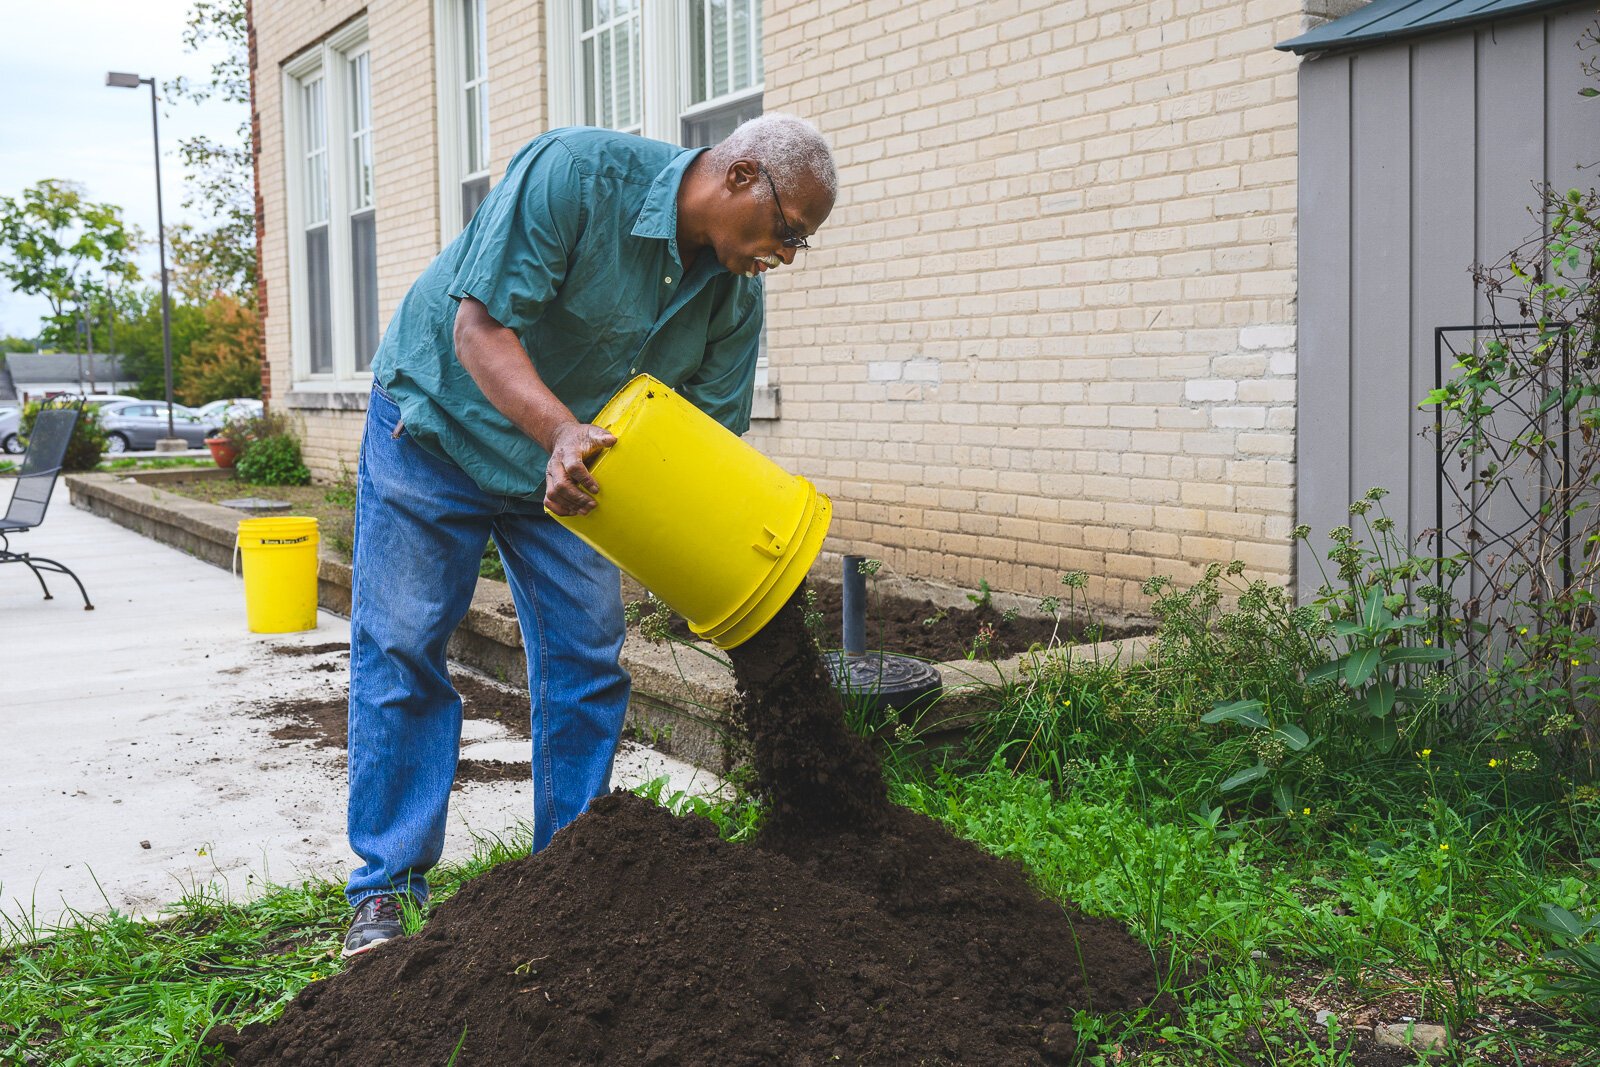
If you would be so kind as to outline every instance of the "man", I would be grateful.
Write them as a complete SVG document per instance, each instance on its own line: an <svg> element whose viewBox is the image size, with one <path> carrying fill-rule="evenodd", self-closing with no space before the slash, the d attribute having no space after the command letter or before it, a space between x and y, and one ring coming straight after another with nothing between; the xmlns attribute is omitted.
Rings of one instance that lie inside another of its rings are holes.
<svg viewBox="0 0 1600 1067"><path fill-rule="evenodd" d="M617 663L625 632L617 570L544 513L580 515L597 506L587 461L616 440L591 422L608 398L637 372L654 374L736 434L747 430L763 310L762 273L790 263L833 209L837 179L829 148L813 126L791 116L770 113L746 123L712 149L691 150L600 129L561 129L536 139L518 152L463 234L437 257L404 297L379 347L358 473L351 636L348 829L351 847L364 862L350 876L346 895L356 911L343 951L349 957L400 933L402 905L426 900L426 872L440 857L461 729L461 705L448 676L444 647L469 606L483 549L491 535L500 549L527 650L532 713L535 850L606 791L629 696L629 676Z"/></svg>

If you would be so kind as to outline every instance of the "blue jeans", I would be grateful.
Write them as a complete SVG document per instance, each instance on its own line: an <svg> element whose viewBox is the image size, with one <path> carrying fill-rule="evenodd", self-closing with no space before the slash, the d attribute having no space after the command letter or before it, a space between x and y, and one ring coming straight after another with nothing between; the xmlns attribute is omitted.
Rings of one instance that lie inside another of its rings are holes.
<svg viewBox="0 0 1600 1067"><path fill-rule="evenodd" d="M559 524L518 501L486 493L462 470L424 450L405 434L395 402L376 386L371 396L359 462L354 542L349 701L349 842L364 864L351 874L346 893L353 906L378 893L408 892L426 899L426 872L441 856L461 734L462 704L449 679L445 646L470 606L483 550L492 535L500 549L526 646L530 690L535 850L607 790L630 691L630 678L618 663L624 628L618 570Z"/></svg>

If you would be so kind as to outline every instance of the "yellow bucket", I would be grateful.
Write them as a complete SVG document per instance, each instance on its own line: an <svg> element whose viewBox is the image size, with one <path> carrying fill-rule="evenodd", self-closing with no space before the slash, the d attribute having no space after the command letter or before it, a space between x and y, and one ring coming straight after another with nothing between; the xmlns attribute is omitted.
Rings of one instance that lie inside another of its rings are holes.
<svg viewBox="0 0 1600 1067"><path fill-rule="evenodd" d="M592 460L589 467L601 488L596 507L586 516L552 516L687 620L694 632L726 650L738 646L765 626L799 586L819 552L831 518L831 502L803 478L788 473L655 378L639 374L607 403L594 421L617 437L617 444Z"/></svg>
<svg viewBox="0 0 1600 1067"><path fill-rule="evenodd" d="M319 536L315 517L283 516L240 520L236 538L235 557L242 557L248 628L254 633L289 633L317 628Z"/></svg>

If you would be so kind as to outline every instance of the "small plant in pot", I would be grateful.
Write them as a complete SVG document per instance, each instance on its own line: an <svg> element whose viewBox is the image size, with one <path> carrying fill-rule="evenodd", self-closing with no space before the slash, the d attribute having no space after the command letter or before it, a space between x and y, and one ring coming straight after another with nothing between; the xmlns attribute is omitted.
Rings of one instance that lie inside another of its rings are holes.
<svg viewBox="0 0 1600 1067"><path fill-rule="evenodd" d="M215 463L218 468L230 469L235 466L238 456L238 450L234 443L226 434L225 428L215 436L205 437L204 442L208 448Z"/></svg>

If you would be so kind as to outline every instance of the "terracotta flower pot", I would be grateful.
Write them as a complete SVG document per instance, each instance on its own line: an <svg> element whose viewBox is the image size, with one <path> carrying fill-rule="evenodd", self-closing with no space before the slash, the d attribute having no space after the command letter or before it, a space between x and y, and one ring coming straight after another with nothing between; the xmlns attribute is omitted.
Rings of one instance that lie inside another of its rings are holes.
<svg viewBox="0 0 1600 1067"><path fill-rule="evenodd" d="M232 443L226 437L207 437L205 442L217 467L226 469L234 467L238 454Z"/></svg>

